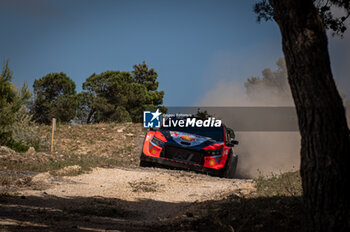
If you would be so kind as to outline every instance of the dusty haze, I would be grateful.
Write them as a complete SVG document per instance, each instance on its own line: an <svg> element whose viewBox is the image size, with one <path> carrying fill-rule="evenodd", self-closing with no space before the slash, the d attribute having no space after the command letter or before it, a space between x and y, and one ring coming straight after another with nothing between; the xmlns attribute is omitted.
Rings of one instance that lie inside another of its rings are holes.
<svg viewBox="0 0 350 232"><path fill-rule="evenodd" d="M268 175L272 173L277 173L299 169L300 161L300 135L298 131L289 132L242 132L236 131L236 138L240 143L235 147L235 151L239 156L239 160L237 174L241 177L255 177L260 174ZM231 82L227 82L221 81L215 87L205 95L199 103L199 105L208 106L294 106L292 98L281 97L276 93L263 86L258 86L257 92L258 98L252 99L245 93L245 89L243 83Z"/></svg>

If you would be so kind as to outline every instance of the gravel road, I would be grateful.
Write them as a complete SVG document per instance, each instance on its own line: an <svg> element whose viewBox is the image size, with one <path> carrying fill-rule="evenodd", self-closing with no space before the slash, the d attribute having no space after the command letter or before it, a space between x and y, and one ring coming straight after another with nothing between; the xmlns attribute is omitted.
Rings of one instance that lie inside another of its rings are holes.
<svg viewBox="0 0 350 232"><path fill-rule="evenodd" d="M196 218L208 213L205 202L220 200L231 194L242 195L248 194L255 189L253 181L248 179L227 179L184 171L155 168L115 168L111 169L95 168L92 172L78 176L58 177L52 176L48 173L41 173L33 177L31 188L18 190L17 196L9 196L4 203L0 203L0 224L5 228L16 231L31 231L31 229L46 231L66 230L81 231L103 231L107 230L122 231L138 231L149 230L150 226L161 223L168 223L186 217Z"/></svg>

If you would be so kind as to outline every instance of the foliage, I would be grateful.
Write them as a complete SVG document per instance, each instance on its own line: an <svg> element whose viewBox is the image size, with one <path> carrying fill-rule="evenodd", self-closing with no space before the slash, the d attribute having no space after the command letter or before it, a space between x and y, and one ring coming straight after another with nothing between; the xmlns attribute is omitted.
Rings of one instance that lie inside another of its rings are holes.
<svg viewBox="0 0 350 232"><path fill-rule="evenodd" d="M302 196L302 189L301 178L299 172L295 171L296 172L288 172L282 173L278 175L273 173L271 176L264 176L261 174L256 178L254 180L256 184L256 191L254 194L258 196L268 197L277 196Z"/></svg>
<svg viewBox="0 0 350 232"><path fill-rule="evenodd" d="M13 77L13 74L9 67L8 60L3 66L2 71L0 75L0 145L4 145L9 147L17 151L22 152L26 151L29 147L21 141L14 139L13 134L13 126L16 122L18 113L28 102L31 96L31 94L26 85L23 86L20 91L14 87L11 81Z"/></svg>
<svg viewBox="0 0 350 232"><path fill-rule="evenodd" d="M16 113L14 116L15 117L15 121L11 127L12 129L12 135L14 140L19 142L29 147L33 147L36 151L43 150L48 150L49 148L49 142L47 138L46 137L42 137L37 125L33 122L32 117L32 115L30 114L25 106L22 106Z"/></svg>
<svg viewBox="0 0 350 232"><path fill-rule="evenodd" d="M347 28L345 25L345 21L346 21L350 14L350 1L348 0L315 0L315 5L319 10L320 16L323 18L326 29L329 29L333 31L333 34L343 35ZM345 15L341 16L342 17L337 17L332 13L331 9L332 5L336 7L343 8L345 11Z"/></svg>
<svg viewBox="0 0 350 232"><path fill-rule="evenodd" d="M8 65L8 61L3 65L3 69L0 75L0 143L2 144L6 143L6 140L11 137L11 134L6 127L14 122L13 121L13 116L12 118L13 113L17 111L19 107L17 104L14 104L16 100L16 93L14 87L11 82L11 81L13 74L10 70Z"/></svg>
<svg viewBox="0 0 350 232"><path fill-rule="evenodd" d="M158 87L159 83L159 82L156 81L158 76L158 75L152 67L150 70L145 62L145 61L141 64L135 65L134 64L132 74L135 81L137 83L143 84L147 89L149 91L156 91Z"/></svg>
<svg viewBox="0 0 350 232"><path fill-rule="evenodd" d="M286 100L291 99L291 93L289 87L288 81L288 77L286 64L284 58L280 58L276 63L277 67L277 71L271 71L271 69L267 68L262 71L262 78L258 77L253 77L249 78L245 84L246 92L248 96L252 99L260 99L264 98L267 92L272 96L277 96L282 99Z"/></svg>
<svg viewBox="0 0 350 232"><path fill-rule="evenodd" d="M260 22L263 20L267 21L272 20L273 16L273 10L269 3L268 4L267 0L262 0L258 2L254 5L253 11L257 14L257 21Z"/></svg>
<svg viewBox="0 0 350 232"><path fill-rule="evenodd" d="M120 71L107 71L100 74L92 74L83 84L83 89L87 92L83 92L78 95L81 100L78 107L77 121L82 121L86 120L86 123L97 122L125 122L129 121L138 122L142 121L142 112L146 109L153 110L158 107L165 111L165 107L160 107L163 101L164 93L163 91L157 91L158 85L159 84L156 80L159 75L152 69L148 69L148 66L143 62L142 64L134 66L134 70L132 73Z"/></svg>
<svg viewBox="0 0 350 232"><path fill-rule="evenodd" d="M48 74L40 79L34 81L33 85L35 98L34 103L31 110L33 114L33 119L37 122L46 124L50 124L52 118L54 117L60 122L69 122L75 117L77 104L76 92L75 91L76 85L66 74L61 72L62 73L52 73Z"/></svg>
<svg viewBox="0 0 350 232"><path fill-rule="evenodd" d="M208 110L201 111L199 107L197 110L197 113L195 115L196 118L204 120L210 117L212 117L212 115L211 115L206 111Z"/></svg>
<svg viewBox="0 0 350 232"><path fill-rule="evenodd" d="M332 35L338 35L342 36L344 32L345 32L347 28L344 22L349 18L350 14L350 0L313 0L314 6L318 9L319 13L323 20L325 27L333 32ZM254 5L254 11L257 15L257 21L259 22L262 20L268 21L273 19L273 9L267 0L261 0ZM343 8L345 15L338 17L332 12L332 8Z"/></svg>
<svg viewBox="0 0 350 232"><path fill-rule="evenodd" d="M130 113L125 110L125 106L135 106L144 104L145 98L146 88L140 84L133 83L133 80L131 74L127 72L113 71L107 71L100 74L92 74L83 84L83 89L89 91L83 95L90 97L86 105L82 106L89 109L89 118L87 119L87 123L93 122L116 121L123 115L128 119L130 119ZM140 94L133 94L138 93Z"/></svg>
<svg viewBox="0 0 350 232"><path fill-rule="evenodd" d="M77 94L77 100L78 104L77 105L76 117L75 117L74 121L80 124L86 123L91 121L90 119L92 115L93 111L91 111L91 107L94 101L94 95L90 92L81 92Z"/></svg>

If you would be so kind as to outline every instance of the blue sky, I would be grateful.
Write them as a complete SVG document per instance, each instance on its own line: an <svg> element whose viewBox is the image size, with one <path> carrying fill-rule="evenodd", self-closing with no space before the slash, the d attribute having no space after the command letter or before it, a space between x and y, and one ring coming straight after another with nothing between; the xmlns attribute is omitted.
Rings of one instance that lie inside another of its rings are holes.
<svg viewBox="0 0 350 232"><path fill-rule="evenodd" d="M77 83L77 91L81 91L82 82L93 73L98 73L108 70L116 70L131 71L133 65L144 61L158 72L160 85L159 89L165 91L164 104L168 106L187 106L196 105L208 91L215 88L216 82L235 81L242 84L248 77L260 75L261 70L267 67L275 68L275 63L278 58L283 56L279 30L275 22L257 23L252 8L255 1L245 0L238 1L232 0L124 0L0 0L0 61L10 59L10 66L14 73L14 85L19 86L26 82L31 86L35 80L51 72L65 72ZM330 39L330 50L334 75L341 90L350 96L350 90L347 78L349 72L350 48L349 40L350 34L346 33L345 39Z"/></svg>

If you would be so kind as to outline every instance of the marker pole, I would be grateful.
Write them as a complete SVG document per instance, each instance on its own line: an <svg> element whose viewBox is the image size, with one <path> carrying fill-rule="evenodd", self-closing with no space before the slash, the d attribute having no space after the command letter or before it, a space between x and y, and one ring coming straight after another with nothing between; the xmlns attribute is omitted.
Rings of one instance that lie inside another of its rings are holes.
<svg viewBox="0 0 350 232"><path fill-rule="evenodd" d="M52 118L52 127L51 142L51 152L53 152L54 144L53 145L54 139L54 133L56 125L56 119L54 118Z"/></svg>

